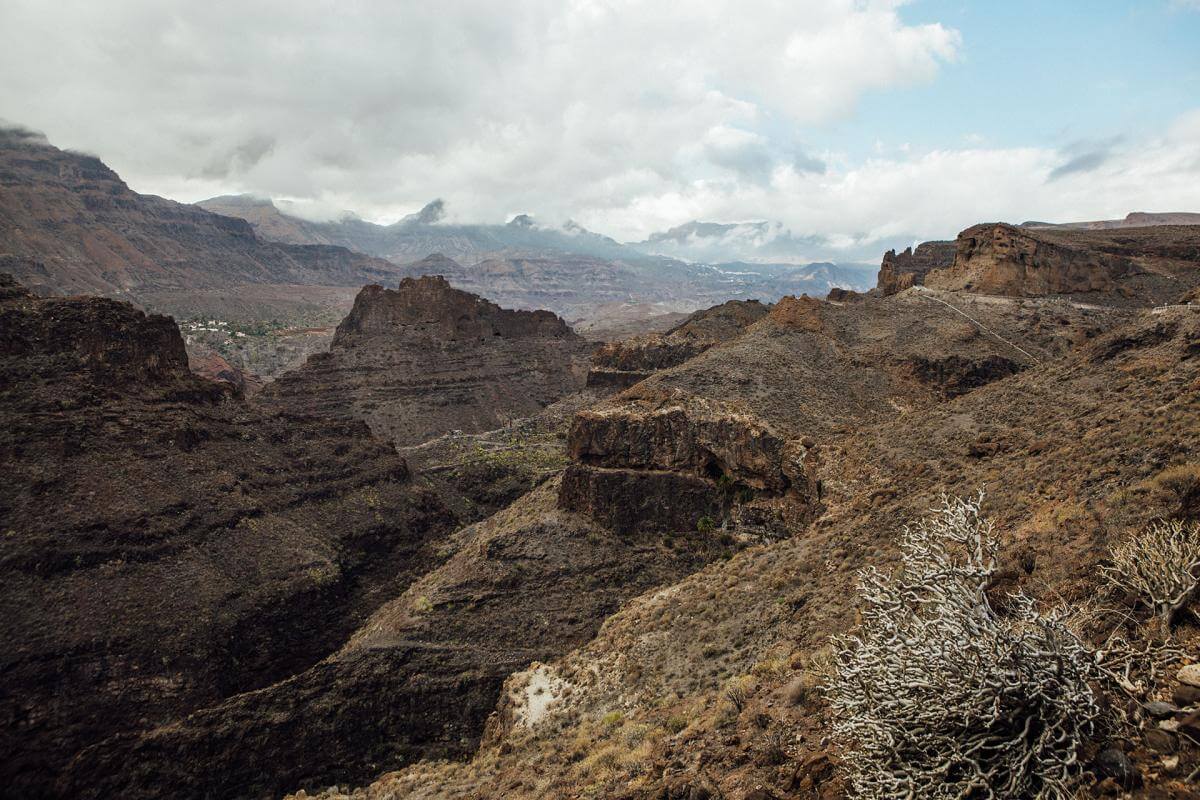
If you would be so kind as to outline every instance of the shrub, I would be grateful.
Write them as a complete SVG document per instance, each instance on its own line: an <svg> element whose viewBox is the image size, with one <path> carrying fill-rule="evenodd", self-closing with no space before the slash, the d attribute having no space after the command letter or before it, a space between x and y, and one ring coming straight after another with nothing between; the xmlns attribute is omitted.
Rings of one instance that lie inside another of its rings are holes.
<svg viewBox="0 0 1200 800"><path fill-rule="evenodd" d="M1200 527L1193 523L1185 524L1178 521L1156 523L1114 548L1110 553L1112 564L1102 569L1112 583L1120 588L1137 593L1148 602L1158 616L1163 636L1169 636L1171 623L1178 612L1192 598L1200 581L1197 573L1200 568Z"/></svg>
<svg viewBox="0 0 1200 800"><path fill-rule="evenodd" d="M931 518L905 529L901 540L901 569L890 575L869 568L859 576L864 619L857 633L836 639L829 697L835 716L833 731L844 752L844 763L854 796L871 800L900 797L944 798L989 797L1066 800L1080 772L1080 748L1098 732L1102 711L1091 682L1099 678L1090 649L1063 623L1062 613L1041 613L1030 598L1018 593L1004 617L993 608L984 590L996 570L996 548L990 523L979 516L980 497L969 501L947 499Z"/></svg>
<svg viewBox="0 0 1200 800"><path fill-rule="evenodd" d="M683 715L672 715L664 722L664 728L671 734L677 734L686 728L688 724L688 720Z"/></svg>
<svg viewBox="0 0 1200 800"><path fill-rule="evenodd" d="M708 533L713 531L716 526L715 520L710 516L705 515L699 518L697 522L697 531L701 533Z"/></svg>

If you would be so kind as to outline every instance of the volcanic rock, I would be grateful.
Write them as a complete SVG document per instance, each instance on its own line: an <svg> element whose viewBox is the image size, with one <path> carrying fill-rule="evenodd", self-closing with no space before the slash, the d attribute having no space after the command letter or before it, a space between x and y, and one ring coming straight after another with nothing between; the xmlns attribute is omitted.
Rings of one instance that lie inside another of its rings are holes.
<svg viewBox="0 0 1200 800"><path fill-rule="evenodd" d="M662 334L651 334L605 344L594 353L587 379L587 386L621 388L631 386L656 371L681 364L717 343L736 337L747 327L767 314L769 307L753 300L741 301L734 300L693 314L685 320Z"/></svg>
<svg viewBox="0 0 1200 800"><path fill-rule="evenodd" d="M931 241L922 243L914 250L910 247L898 254L893 250L888 250L884 255L877 280L877 287L884 296L891 295L915 285L923 285L926 274L933 270L948 267L954 262L956 242L946 241Z"/></svg>
<svg viewBox="0 0 1200 800"><path fill-rule="evenodd" d="M366 420L376 434L402 445L412 445L451 431L475 432L499 428L516 418L529 416L562 397L583 387L589 345L559 318L547 311L509 311L474 295L453 288L443 277L405 278L395 291L372 285L361 290L350 313L338 327L329 352L311 356L302 368L285 374L259 394L258 401L270 407L336 419L357 418Z"/></svg>
<svg viewBox="0 0 1200 800"><path fill-rule="evenodd" d="M248 407L232 387L191 374L180 333L169 318L145 314L126 303L96 298L37 298L4 275L0 282L0 456L5 475L0 485L0 630L3 688L0 694L0 778L7 793L22 796L79 796L56 783L83 751L179 720L239 694L261 689L303 671L337 648L360 622L440 559L436 546L454 522L436 498L411 487L405 462L361 424L268 414ZM173 757L194 796L204 796L211 766L200 753L177 751ZM139 757L107 764L105 781L124 782L145 774Z"/></svg>
<svg viewBox="0 0 1200 800"><path fill-rule="evenodd" d="M1168 302L1200 283L1200 226L1164 226L1110 230L1040 229L989 223L970 227L958 236L953 265L927 273L924 285L934 288L1013 296L1073 295L1108 304L1148 305Z"/></svg>

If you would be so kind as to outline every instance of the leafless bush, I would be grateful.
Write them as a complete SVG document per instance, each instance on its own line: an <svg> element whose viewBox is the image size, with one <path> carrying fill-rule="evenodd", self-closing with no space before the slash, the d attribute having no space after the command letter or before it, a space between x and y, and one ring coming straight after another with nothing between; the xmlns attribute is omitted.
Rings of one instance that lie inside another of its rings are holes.
<svg viewBox="0 0 1200 800"><path fill-rule="evenodd" d="M902 567L890 576L868 568L859 577L864 619L857 633L836 640L835 668L828 694L835 714L834 733L841 745L853 794L868 800L903 797L1063 800L1070 797L1080 772L1079 750L1097 731L1103 712L1091 682L1099 677L1090 650L1064 623L1064 613L1042 613L1025 595L1016 595L1005 617L996 613L984 592L997 564L991 523L979 517L980 499L946 500L931 518L905 530L901 541Z"/></svg>
<svg viewBox="0 0 1200 800"><path fill-rule="evenodd" d="M1137 593L1148 601L1158 616L1163 636L1169 636L1171 624L1178 611L1193 597L1200 579L1197 574L1200 563L1200 526L1174 521L1156 523L1114 548L1110 554L1113 565L1104 567L1104 572L1110 581L1120 588Z"/></svg>
<svg viewBox="0 0 1200 800"><path fill-rule="evenodd" d="M736 710L739 714L745 706L747 699L747 693L745 688L739 684L733 684L728 687L725 692L725 696Z"/></svg>

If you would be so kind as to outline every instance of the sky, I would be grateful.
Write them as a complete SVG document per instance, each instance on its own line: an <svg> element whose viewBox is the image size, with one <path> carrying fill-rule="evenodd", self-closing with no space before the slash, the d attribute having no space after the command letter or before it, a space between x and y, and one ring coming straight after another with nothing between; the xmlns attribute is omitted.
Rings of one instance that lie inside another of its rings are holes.
<svg viewBox="0 0 1200 800"><path fill-rule="evenodd" d="M690 221L768 221L767 235L822 242L821 255L877 253L880 242L945 238L978 221L1114 219L1132 211L1200 211L1200 0L956 2L952 0L525 0L487 1L161 0L0 0L0 119L45 133L55 145L99 155L136 190L191 202L219 194L254 193L310 218L331 218L347 211L388 223L442 197L449 222L501 222L523 212L550 226L570 220L626 242Z"/></svg>

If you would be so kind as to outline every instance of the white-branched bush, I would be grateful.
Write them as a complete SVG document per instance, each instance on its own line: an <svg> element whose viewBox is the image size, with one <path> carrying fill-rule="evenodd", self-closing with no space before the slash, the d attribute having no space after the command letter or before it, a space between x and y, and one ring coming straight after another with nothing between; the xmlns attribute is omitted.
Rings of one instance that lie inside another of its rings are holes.
<svg viewBox="0 0 1200 800"><path fill-rule="evenodd" d="M1119 588L1136 593L1149 603L1158 615L1163 635L1169 634L1171 622L1180 609L1194 596L1200 580L1200 526L1173 521L1155 523L1114 548L1110 553L1112 564L1103 568L1108 579Z"/></svg>
<svg viewBox="0 0 1200 800"><path fill-rule="evenodd" d="M1040 612L1031 598L1017 594L1000 614L984 592L997 566L991 523L979 516L981 497L970 500L946 499L930 518L903 531L901 568L889 575L870 568L861 573L862 623L855 634L836 639L834 674L828 687L837 737L854 796L871 800L899 798L977 798L1057 800L1070 797L1081 771L1080 750L1099 728L1103 710L1092 684L1098 677L1091 650L1065 625L1063 612Z"/></svg>

